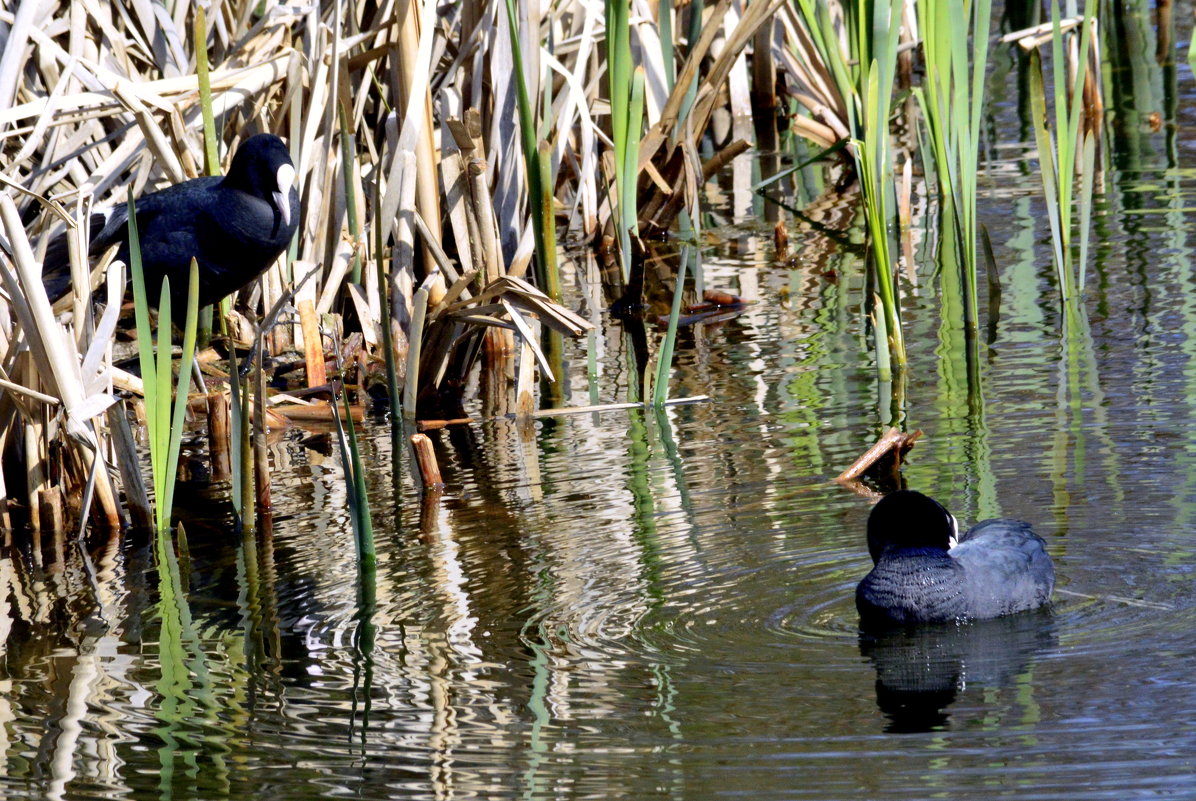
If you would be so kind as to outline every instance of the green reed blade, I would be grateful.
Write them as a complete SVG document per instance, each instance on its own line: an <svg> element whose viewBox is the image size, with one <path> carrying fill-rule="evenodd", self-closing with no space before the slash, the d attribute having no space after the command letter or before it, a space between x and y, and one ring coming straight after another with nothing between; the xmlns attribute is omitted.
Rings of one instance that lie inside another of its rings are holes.
<svg viewBox="0 0 1196 801"><path fill-rule="evenodd" d="M354 532L360 569L371 570L376 564L376 554L368 495L365 482L365 473L347 394L342 382L340 392L344 413L343 420L335 396L332 405L333 419L340 449L342 468L344 475L351 522Z"/></svg>
<svg viewBox="0 0 1196 801"><path fill-rule="evenodd" d="M859 70L850 66L840 45L839 36L827 5L816 0L797 0L798 11L823 65L830 72L839 95L843 98L848 116L848 129L854 137L861 138L863 133L860 127L861 84L857 80ZM854 37L848 36L849 40L854 41Z"/></svg>
<svg viewBox="0 0 1196 801"><path fill-rule="evenodd" d="M155 402L152 411L147 408L147 417L152 421L150 425L151 459L154 476L156 507L156 516L159 533L169 528L170 511L166 506L167 487L173 477L173 472L169 463L170 443L170 418L172 386L170 323L172 313L169 276L163 276L158 307L158 331L155 345L157 362L155 376L157 386Z"/></svg>
<svg viewBox="0 0 1196 801"><path fill-rule="evenodd" d="M354 245L351 265L349 273L351 282L360 285L361 281L362 262L360 248L358 247L360 231L357 206L357 188L354 174L355 152L354 139L345 105L347 98L338 98L337 103L338 120L341 151L341 166L346 208L347 225L351 241Z"/></svg>
<svg viewBox="0 0 1196 801"><path fill-rule="evenodd" d="M144 278L134 198L130 187L127 200L131 279L133 286L135 313L135 322L138 338L139 363L142 373L147 411L152 408L155 400L154 394L156 387L152 335L152 329L149 319L149 308Z"/></svg>
<svg viewBox="0 0 1196 801"><path fill-rule="evenodd" d="M1066 276L1065 257L1067 245L1067 231L1063 229L1057 185L1054 149L1051 134L1046 125L1045 91L1040 57L1036 49L1029 53L1030 117L1034 130L1039 162L1039 169L1042 180L1058 279L1065 301L1068 297Z"/></svg>
<svg viewBox="0 0 1196 801"><path fill-rule="evenodd" d="M959 248L947 248L945 243L940 245L940 260L947 266L946 254L951 253L963 277L963 318L966 329L974 331L978 325L978 278L976 198L982 113L984 105L984 79L987 62L990 3L986 0L973 3L962 0L920 0L918 7L923 43L925 78L922 90L914 92L924 113L935 175L943 205L944 236L955 236ZM967 47L969 40L973 44L970 62Z"/></svg>
<svg viewBox="0 0 1196 801"><path fill-rule="evenodd" d="M674 7L673 0L660 0L658 7L657 23L667 92L671 93L675 87L676 76L672 18Z"/></svg>
<svg viewBox="0 0 1196 801"><path fill-rule="evenodd" d="M1080 246L1079 259L1079 275L1077 285L1077 292L1083 292L1085 284L1088 259L1094 185L1095 179L1095 138L1089 131L1084 137L1081 159L1081 181L1079 242Z"/></svg>
<svg viewBox="0 0 1196 801"><path fill-rule="evenodd" d="M680 134L682 121L688 118L696 98L699 81L699 76L695 73L685 90L685 94L679 108L677 119L673 134L676 139ZM704 0L693 0L689 5L690 12L688 34L688 40L691 44L700 41L702 30L702 18L704 11Z"/></svg>
<svg viewBox="0 0 1196 801"><path fill-rule="evenodd" d="M541 193L536 136L537 132L524 63L515 0L506 0L506 4L520 124L520 135L524 161L526 183L536 249L536 259L541 262L545 257L544 228L554 223L553 219L544 220L539 212L538 203Z"/></svg>
<svg viewBox="0 0 1196 801"><path fill-rule="evenodd" d="M1061 222L1060 228L1066 238L1070 240L1071 220L1072 180L1074 173L1074 141L1067 134L1070 129L1070 120L1067 87L1064 71L1065 62L1063 36L1060 25L1058 4L1052 0L1051 5L1052 37L1052 87L1054 96L1057 197ZM1066 250L1065 242L1065 257L1070 255Z"/></svg>
<svg viewBox="0 0 1196 801"><path fill-rule="evenodd" d="M638 165L632 162L632 151L638 161L639 121L642 117L642 90L639 113L635 111L635 90L633 84L633 66L630 47L629 0L606 0L605 5L611 126L615 163L615 185L616 208L614 212L620 248L623 284L630 282L631 254L631 232L637 230L635 180Z"/></svg>
<svg viewBox="0 0 1196 801"><path fill-rule="evenodd" d="M621 138L628 129L630 95L629 91L632 69L629 33L629 11L628 0L605 0L605 12L608 60L608 71L612 136L614 143L616 165L620 166L626 163L626 140Z"/></svg>
<svg viewBox="0 0 1196 801"><path fill-rule="evenodd" d="M182 351L174 402L173 416L170 421L167 466L168 477L164 489L164 513L168 521L172 510L181 442L188 400L188 389L195 352L198 321L198 298L199 288L197 260L193 257L190 264L187 304Z"/></svg>
<svg viewBox="0 0 1196 801"><path fill-rule="evenodd" d="M365 479L365 474L347 393L342 390L342 400L345 412L345 423L348 433L349 455L351 459L352 471L351 493L356 499L355 530L360 562L363 566L372 567L376 564L376 553L373 532L372 519Z"/></svg>
<svg viewBox="0 0 1196 801"><path fill-rule="evenodd" d="M688 262L689 262L689 246L682 246L667 329L660 348L653 394L653 405L662 409L668 398L669 379L673 360L673 356Z"/></svg>
<svg viewBox="0 0 1196 801"><path fill-rule="evenodd" d="M207 33L204 6L197 4L195 10L193 32L204 140L205 173L210 176L220 175L220 164L212 104L207 47Z"/></svg>
<svg viewBox="0 0 1196 801"><path fill-rule="evenodd" d="M196 5L192 32L195 50L204 147L204 171L209 176L216 176L220 175L219 143L216 135L211 93L207 44L207 29L204 9L202 5ZM208 306L201 311L199 341L205 345L210 341L212 332L213 307Z"/></svg>
<svg viewBox="0 0 1196 801"><path fill-rule="evenodd" d="M537 153L537 166L540 173L539 183L541 196L535 200L538 207L537 212L545 222L543 230L544 240L543 258L536 262L543 270L536 275L539 286L552 300L559 303L561 298L559 271L556 242L555 217L552 171L552 147L547 141L539 142Z"/></svg>
<svg viewBox="0 0 1196 801"><path fill-rule="evenodd" d="M643 67L639 66L634 69L631 88L631 100L628 112L627 128L625 132L625 162L621 166L623 172L622 195L624 226L632 233L638 235L637 185L639 149L644 108L645 74Z"/></svg>
<svg viewBox="0 0 1196 801"><path fill-rule="evenodd" d="M1189 46L1188 59L1189 69L1196 75L1196 37L1193 37Z"/></svg>

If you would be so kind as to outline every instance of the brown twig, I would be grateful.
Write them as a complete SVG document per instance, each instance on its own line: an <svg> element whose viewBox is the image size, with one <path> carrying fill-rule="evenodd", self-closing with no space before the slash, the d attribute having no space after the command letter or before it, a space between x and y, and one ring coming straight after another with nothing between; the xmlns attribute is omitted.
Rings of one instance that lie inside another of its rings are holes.
<svg viewBox="0 0 1196 801"><path fill-rule="evenodd" d="M840 482L848 482L856 480L877 463L885 455L892 453L899 467L902 455L909 450L923 433L920 429L908 434L896 428L891 428L847 469L835 479Z"/></svg>

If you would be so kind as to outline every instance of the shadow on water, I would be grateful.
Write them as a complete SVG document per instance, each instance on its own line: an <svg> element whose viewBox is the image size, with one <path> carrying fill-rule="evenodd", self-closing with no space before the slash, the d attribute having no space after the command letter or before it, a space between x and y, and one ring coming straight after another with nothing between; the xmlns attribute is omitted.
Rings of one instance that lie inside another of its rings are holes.
<svg viewBox="0 0 1196 801"><path fill-rule="evenodd" d="M1054 619L1050 610L1044 609L990 620L860 631L859 650L876 670L876 698L878 706L887 719L886 732L897 733L924 732L950 728L950 707L966 692L975 692L980 688L1007 688L1031 669L1035 655L1054 647L1057 642Z"/></svg>

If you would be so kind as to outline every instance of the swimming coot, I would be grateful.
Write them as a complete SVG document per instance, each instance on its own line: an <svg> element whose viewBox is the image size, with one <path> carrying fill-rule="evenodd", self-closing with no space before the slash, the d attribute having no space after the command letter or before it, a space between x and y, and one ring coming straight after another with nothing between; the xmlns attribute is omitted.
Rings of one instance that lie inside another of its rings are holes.
<svg viewBox="0 0 1196 801"><path fill-rule="evenodd" d="M196 257L199 270L199 305L211 304L249 284L274 262L289 243L298 225L300 207L293 164L283 140L269 134L258 134L239 145L226 176L196 178L144 196L136 200L140 248L148 297L156 305L163 276L170 276L173 309L184 310L191 258ZM118 258L128 264L128 204L122 204L92 216L89 252L94 255L119 242ZM69 291L71 279L65 236L50 243L43 266L43 282L52 300Z"/></svg>
<svg viewBox="0 0 1196 801"><path fill-rule="evenodd" d="M868 520L867 537L874 568L857 586L856 606L864 623L912 623L994 618L1039 607L1049 601L1054 583L1054 567L1042 541L1025 522L1009 519L991 519L974 526L955 541L957 523L942 505L919 492L902 490L887 495L875 505Z"/></svg>

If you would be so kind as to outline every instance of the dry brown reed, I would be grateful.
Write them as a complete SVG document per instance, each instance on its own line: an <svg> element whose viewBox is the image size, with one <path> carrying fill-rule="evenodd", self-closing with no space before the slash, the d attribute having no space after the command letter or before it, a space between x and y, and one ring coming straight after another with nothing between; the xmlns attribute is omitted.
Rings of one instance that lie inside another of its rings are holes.
<svg viewBox="0 0 1196 801"><path fill-rule="evenodd" d="M319 416L319 393L334 376L356 390L382 376L384 328L390 333L401 381L410 382L408 411L456 417L470 372L481 355L495 415L529 408L535 367L550 381L558 370L538 341L543 327L573 337L593 325L526 279L534 245L527 185L518 139L508 20L502 3L324 0L309 5L233 0L206 8L206 41L195 41L197 3L181 0L169 8L148 0L112 3L24 0L0 15L9 35L0 63L0 206L6 254L0 256L0 448L4 455L0 497L37 526L46 497L78 499L92 475L95 501L68 514L113 527L143 513L143 489L132 484L128 436L110 429L119 414L103 414L121 391L138 383L114 363L111 344L124 283L121 270L89 265L85 248L87 210L199 175L204 167L203 129L196 53L206 46L219 157L224 160L251 133L270 131L287 140L297 171L304 213L293 251L243 292L228 325L231 340L244 346L257 340L254 323L277 305L294 308L264 341L268 357L298 351L312 392L294 417ZM756 0L737 10L724 0L705 10L697 40L678 45L678 79L669 92L653 3L634 0L631 23L648 86L640 160L640 216L649 230L667 229L681 208L692 208L709 173L697 159L697 144L717 107L739 101L725 86L749 86L744 52L754 40L800 89L800 100L815 113L800 123L803 134L826 144L842 137L842 104L825 72L794 58L803 30L781 0ZM602 7L568 0L551 6L517 5L527 84L537 110L557 221L571 242L596 240L609 223L606 115ZM47 241L69 232L75 292L53 312L37 277ZM216 432L226 431L227 400L191 404L213 409ZM212 392L226 394L210 354L201 358ZM105 311L97 321L90 295L101 289ZM747 146L735 141L708 168ZM378 226L387 251L372 253ZM276 412L287 400L267 401Z"/></svg>

